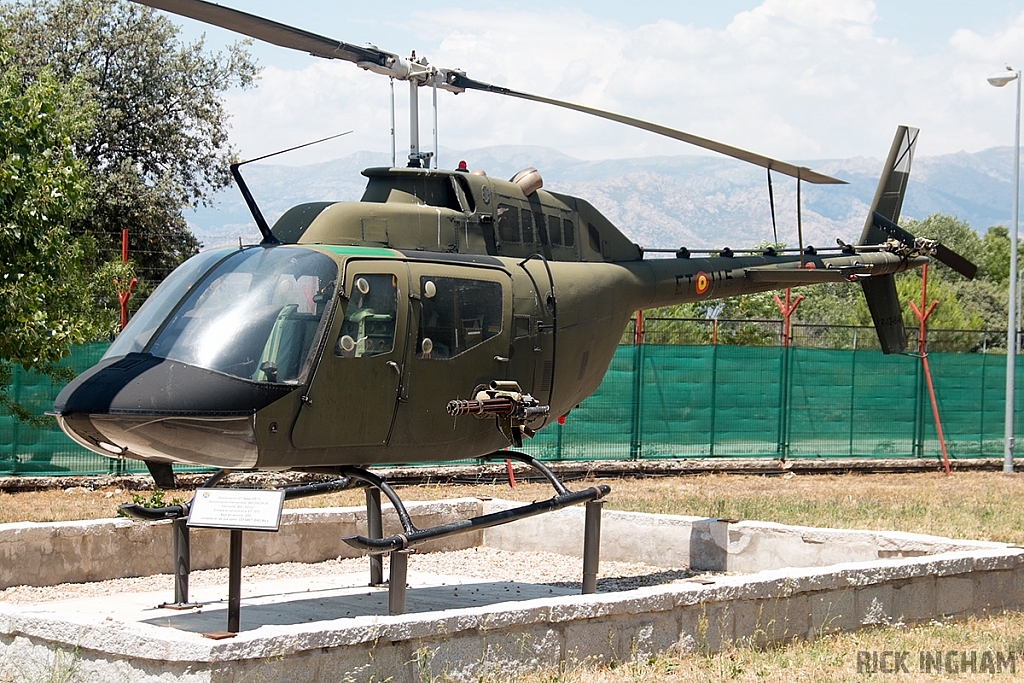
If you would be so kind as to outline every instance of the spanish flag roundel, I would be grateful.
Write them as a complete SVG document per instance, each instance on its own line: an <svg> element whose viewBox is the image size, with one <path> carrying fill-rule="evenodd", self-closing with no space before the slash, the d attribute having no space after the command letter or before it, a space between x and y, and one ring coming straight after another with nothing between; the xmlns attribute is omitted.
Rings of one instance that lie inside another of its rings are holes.
<svg viewBox="0 0 1024 683"><path fill-rule="evenodd" d="M702 294L706 292L710 283L710 279L708 275L702 271L700 271L696 274L695 281L695 289L697 294Z"/></svg>

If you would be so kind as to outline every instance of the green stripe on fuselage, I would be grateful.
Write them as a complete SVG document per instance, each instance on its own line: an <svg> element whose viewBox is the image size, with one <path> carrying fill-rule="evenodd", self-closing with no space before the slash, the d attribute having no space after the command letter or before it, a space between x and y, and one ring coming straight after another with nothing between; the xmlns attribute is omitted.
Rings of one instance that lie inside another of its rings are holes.
<svg viewBox="0 0 1024 683"><path fill-rule="evenodd" d="M326 245L319 244L315 245L299 245L305 247L327 251L333 254L341 256L386 257L391 258L403 256L398 252L387 248Z"/></svg>

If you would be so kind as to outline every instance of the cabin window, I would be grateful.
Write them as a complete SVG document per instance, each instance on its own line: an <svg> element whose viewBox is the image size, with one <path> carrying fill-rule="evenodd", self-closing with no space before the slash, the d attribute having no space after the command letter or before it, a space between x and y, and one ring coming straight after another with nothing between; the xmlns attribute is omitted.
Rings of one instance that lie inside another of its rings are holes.
<svg viewBox="0 0 1024 683"><path fill-rule="evenodd" d="M597 229L592 224L588 224L588 231L590 246L592 250L598 253L601 253L601 244L600 235Z"/></svg>
<svg viewBox="0 0 1024 683"><path fill-rule="evenodd" d="M496 221L497 223L499 239L503 242L519 242L519 208L506 204L498 204Z"/></svg>
<svg viewBox="0 0 1024 683"><path fill-rule="evenodd" d="M572 221L568 219L563 219L564 243L565 247L573 247L575 243L574 230L574 225Z"/></svg>
<svg viewBox="0 0 1024 683"><path fill-rule="evenodd" d="M344 320L334 348L335 355L339 357L369 357L391 353L394 347L397 306L397 277L391 274L357 274L353 278Z"/></svg>
<svg viewBox="0 0 1024 683"><path fill-rule="evenodd" d="M419 201L428 206L451 209L460 212L464 211L449 177L438 175L427 175L396 173L392 175L376 176L371 177L360 201L380 203L387 202L393 188L416 197Z"/></svg>
<svg viewBox="0 0 1024 683"><path fill-rule="evenodd" d="M522 239L524 243L531 244L534 242L533 221L533 214L528 210L522 210Z"/></svg>
<svg viewBox="0 0 1024 683"><path fill-rule="evenodd" d="M443 359L453 357L501 333L502 327L502 289L500 283L465 279L422 276L420 282L420 301L421 309L416 351L418 357L424 359Z"/></svg>
<svg viewBox="0 0 1024 683"><path fill-rule="evenodd" d="M467 203L465 210L470 213L475 213L475 199L468 182L462 175L456 174L454 176L454 180L460 187Z"/></svg>
<svg viewBox="0 0 1024 683"><path fill-rule="evenodd" d="M558 216L547 216L548 226L547 225L548 238L547 244L561 244L560 230L561 232L560 219Z"/></svg>

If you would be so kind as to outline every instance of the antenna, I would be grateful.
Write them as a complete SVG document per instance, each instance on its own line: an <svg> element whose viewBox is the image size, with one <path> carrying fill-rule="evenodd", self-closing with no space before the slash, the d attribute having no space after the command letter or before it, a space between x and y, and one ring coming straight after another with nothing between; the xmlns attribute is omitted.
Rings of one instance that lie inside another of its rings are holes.
<svg viewBox="0 0 1024 683"><path fill-rule="evenodd" d="M340 137L352 133L350 130L314 141L302 144L241 162L232 163L229 168L231 173L237 184L263 238L262 244L278 244L282 243L273 234L264 216L256 203L239 170L242 165L262 160L281 154L299 149Z"/></svg>

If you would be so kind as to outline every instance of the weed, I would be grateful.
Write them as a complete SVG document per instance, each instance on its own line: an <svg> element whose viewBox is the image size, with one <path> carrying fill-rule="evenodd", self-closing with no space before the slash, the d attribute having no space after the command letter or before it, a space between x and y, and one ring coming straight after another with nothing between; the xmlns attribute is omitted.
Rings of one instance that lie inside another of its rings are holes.
<svg viewBox="0 0 1024 683"><path fill-rule="evenodd" d="M166 507L169 505L179 505L183 503L183 500L175 497L169 504L164 501L165 492L158 488L156 488L147 495L136 493L132 493L132 502L140 507L153 509ZM130 516L119 507L116 512L118 517L126 517Z"/></svg>

